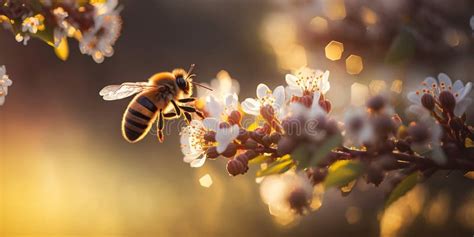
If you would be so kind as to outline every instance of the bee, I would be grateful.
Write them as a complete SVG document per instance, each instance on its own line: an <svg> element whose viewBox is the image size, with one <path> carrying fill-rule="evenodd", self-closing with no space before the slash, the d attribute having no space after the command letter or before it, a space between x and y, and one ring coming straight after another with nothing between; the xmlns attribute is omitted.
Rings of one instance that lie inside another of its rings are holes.
<svg viewBox="0 0 474 237"><path fill-rule="evenodd" d="M192 96L192 85L196 85L211 90L212 89L192 81L192 79L195 75L191 73L194 67L194 63L188 71L180 68L174 70L170 72L163 72L157 73L150 77L147 82L126 82L119 85L110 85L103 88L99 93L105 101L119 100L134 95L135 96L128 105L123 115L121 126L122 134L126 141L131 143L135 143L143 139L151 128L154 121L158 119L157 126L157 130L158 140L162 143L164 138L163 131L165 119L173 119L181 117L183 114L188 124L192 119L192 112L203 118L203 114L193 107L188 104L196 100Z"/></svg>

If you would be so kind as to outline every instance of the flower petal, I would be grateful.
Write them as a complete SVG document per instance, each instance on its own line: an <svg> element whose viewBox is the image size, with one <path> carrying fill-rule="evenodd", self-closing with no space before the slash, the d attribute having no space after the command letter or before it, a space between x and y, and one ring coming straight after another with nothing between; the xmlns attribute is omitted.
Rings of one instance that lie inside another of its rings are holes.
<svg viewBox="0 0 474 237"><path fill-rule="evenodd" d="M415 92L410 92L407 94L407 98L413 103L418 104L416 105L421 105L421 93L418 93L418 94Z"/></svg>
<svg viewBox="0 0 474 237"><path fill-rule="evenodd" d="M472 99L470 98L465 98L457 103L454 110L454 114L459 117L461 117L465 112L471 103L472 103Z"/></svg>
<svg viewBox="0 0 474 237"><path fill-rule="evenodd" d="M219 127L219 121L215 118L204 118L206 119L202 120L202 123L206 129L210 130L217 131Z"/></svg>
<svg viewBox="0 0 474 237"><path fill-rule="evenodd" d="M262 83L257 86L256 95L257 93L257 98L262 98L266 96L270 93L271 93L271 91L268 86Z"/></svg>
<svg viewBox="0 0 474 237"><path fill-rule="evenodd" d="M286 74L285 76L285 80L289 86L295 87L299 87L298 82L297 84L298 79L297 77L291 74Z"/></svg>
<svg viewBox="0 0 474 237"><path fill-rule="evenodd" d="M218 144L217 148L217 152L220 153L224 152L228 145L236 139L239 133L239 127L238 125L234 125L230 127L219 128L216 133L216 141Z"/></svg>
<svg viewBox="0 0 474 237"><path fill-rule="evenodd" d="M260 104L255 99L251 98L248 98L244 100L241 105L242 105L242 109L245 113L253 115L259 115L260 113Z"/></svg>
<svg viewBox="0 0 474 237"><path fill-rule="evenodd" d="M225 98L225 106L228 107L236 108L238 105L238 97L236 93L232 93L234 94L228 94Z"/></svg>
<svg viewBox="0 0 474 237"><path fill-rule="evenodd" d="M206 97L206 109L209 113L211 117L218 118L220 118L224 109L222 104L212 95Z"/></svg>
<svg viewBox="0 0 474 237"><path fill-rule="evenodd" d="M277 87L276 87L273 93L273 96L275 99L273 106L278 109L282 107L285 102L285 90L283 86L279 86Z"/></svg>
<svg viewBox="0 0 474 237"><path fill-rule="evenodd" d="M320 88L322 93L325 94L329 91L330 88L329 77L330 72L327 69L322 76L320 84Z"/></svg>
<svg viewBox="0 0 474 237"><path fill-rule="evenodd" d="M206 156L201 157L203 158L193 160L190 164L190 166L194 168L198 168L203 166L206 160Z"/></svg>
<svg viewBox="0 0 474 237"><path fill-rule="evenodd" d="M454 84L453 85L452 92L454 93L461 92L461 91L464 87L464 85L462 81L460 80L456 80Z"/></svg>
<svg viewBox="0 0 474 237"><path fill-rule="evenodd" d="M286 87L286 96L288 99L292 97L292 96L301 97L303 96L303 89L300 87L299 87L290 86Z"/></svg>
<svg viewBox="0 0 474 237"><path fill-rule="evenodd" d="M438 79L440 83L440 87L443 83L445 85L445 89L449 89L449 87L452 87L452 82L448 75L444 73L440 73L438 76Z"/></svg>
<svg viewBox="0 0 474 237"><path fill-rule="evenodd" d="M464 99L470 92L472 88L472 83L470 82L468 82L464 88L459 96L457 101L460 101Z"/></svg>

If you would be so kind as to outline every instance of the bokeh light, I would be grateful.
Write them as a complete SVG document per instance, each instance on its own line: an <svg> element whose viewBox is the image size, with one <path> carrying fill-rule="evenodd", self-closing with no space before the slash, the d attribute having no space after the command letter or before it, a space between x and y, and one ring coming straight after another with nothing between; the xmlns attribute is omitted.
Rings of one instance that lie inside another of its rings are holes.
<svg viewBox="0 0 474 237"><path fill-rule="evenodd" d="M360 56L351 54L346 60L345 62L346 64L346 70L348 74L354 75L359 74L363 69L363 64L362 59Z"/></svg>
<svg viewBox="0 0 474 237"><path fill-rule="evenodd" d="M343 43L336 41L333 40L327 44L325 48L325 52L326 58L328 58L330 60L335 61L340 59L344 50L344 46Z"/></svg>

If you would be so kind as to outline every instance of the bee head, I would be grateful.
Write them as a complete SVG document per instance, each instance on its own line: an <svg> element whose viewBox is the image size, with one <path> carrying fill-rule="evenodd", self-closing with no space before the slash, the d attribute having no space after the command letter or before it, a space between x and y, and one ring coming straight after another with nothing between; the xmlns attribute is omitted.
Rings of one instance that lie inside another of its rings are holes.
<svg viewBox="0 0 474 237"><path fill-rule="evenodd" d="M176 84L180 90L184 91L187 94L189 92L190 88L190 84L188 81L188 77L186 71L182 69L176 69L172 72L174 75L176 80Z"/></svg>

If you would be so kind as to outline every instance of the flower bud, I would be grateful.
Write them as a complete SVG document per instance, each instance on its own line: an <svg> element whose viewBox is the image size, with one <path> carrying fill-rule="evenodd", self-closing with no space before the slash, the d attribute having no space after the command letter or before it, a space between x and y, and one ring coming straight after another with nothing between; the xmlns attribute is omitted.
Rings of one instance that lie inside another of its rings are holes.
<svg viewBox="0 0 474 237"><path fill-rule="evenodd" d="M265 120L269 121L273 120L275 111L274 112L274 108L270 105L266 105L262 107L261 106L260 113Z"/></svg>
<svg viewBox="0 0 474 237"><path fill-rule="evenodd" d="M232 126L228 123L226 122L222 122L219 124L219 128L222 128L220 129L225 128L229 128Z"/></svg>
<svg viewBox="0 0 474 237"><path fill-rule="evenodd" d="M386 101L384 97L380 95L378 95L371 98L367 101L366 106L370 109L375 112L377 112L384 108Z"/></svg>
<svg viewBox="0 0 474 237"><path fill-rule="evenodd" d="M233 143L230 143L225 150L220 154L222 155L229 158L235 155L237 150L237 145Z"/></svg>
<svg viewBox="0 0 474 237"><path fill-rule="evenodd" d="M265 134L270 134L271 130L271 126L267 123L265 123L262 128L261 132L263 132Z"/></svg>
<svg viewBox="0 0 474 237"><path fill-rule="evenodd" d="M226 168L229 174L233 176L237 176L236 175L245 173L247 169L243 163L242 165L242 162L236 159L232 159L227 162Z"/></svg>
<svg viewBox="0 0 474 237"><path fill-rule="evenodd" d="M239 131L239 135L238 135L237 139L243 142L244 142L249 138L249 134L246 129L241 128Z"/></svg>
<svg viewBox="0 0 474 237"><path fill-rule="evenodd" d="M277 144L281 138L281 134L276 132L275 132L271 134L270 137L272 143Z"/></svg>
<svg viewBox="0 0 474 237"><path fill-rule="evenodd" d="M250 160L256 157L257 157L258 153L256 151L252 150L248 150L244 153L247 157L249 161Z"/></svg>
<svg viewBox="0 0 474 237"><path fill-rule="evenodd" d="M248 139L245 143L244 145L246 149L250 149L250 150L254 149L258 147L258 143L254 140L252 139Z"/></svg>
<svg viewBox="0 0 474 237"><path fill-rule="evenodd" d="M209 131L205 133L204 136L205 141L211 142L215 142L216 140L215 141L216 132L212 131Z"/></svg>
<svg viewBox="0 0 474 237"><path fill-rule="evenodd" d="M269 135L265 135L262 139L262 144L267 147L271 145L272 144L271 137Z"/></svg>
<svg viewBox="0 0 474 237"><path fill-rule="evenodd" d="M430 94L424 94L421 98L421 102L423 106L424 107L430 111L433 111L435 107L435 101L434 97Z"/></svg>
<svg viewBox="0 0 474 237"><path fill-rule="evenodd" d="M217 148L214 146L210 147L209 147L206 152L206 157L210 159L214 159L218 157L219 155L218 151L217 153Z"/></svg>
<svg viewBox="0 0 474 237"><path fill-rule="evenodd" d="M235 124L239 125L241 121L242 117L241 113L239 111L235 110L233 111L232 111L228 117L228 122L233 125Z"/></svg>
<svg viewBox="0 0 474 237"><path fill-rule="evenodd" d="M245 153L238 155L234 158L239 161L246 166L248 165L248 161L249 159Z"/></svg>
<svg viewBox="0 0 474 237"><path fill-rule="evenodd" d="M439 95L439 101L443 109L447 112L451 114L453 113L456 103L456 102L455 98L451 92L447 91L442 91Z"/></svg>
<svg viewBox="0 0 474 237"><path fill-rule="evenodd" d="M249 133L250 138L251 138L255 141L259 143L262 143L262 139L264 135L264 133L260 131L262 130L256 130L258 131L253 131Z"/></svg>
<svg viewBox="0 0 474 237"><path fill-rule="evenodd" d="M329 100L322 100L324 101L320 101L318 102L321 107L327 112L325 113L329 113L330 112L332 107L331 108L331 104Z"/></svg>

